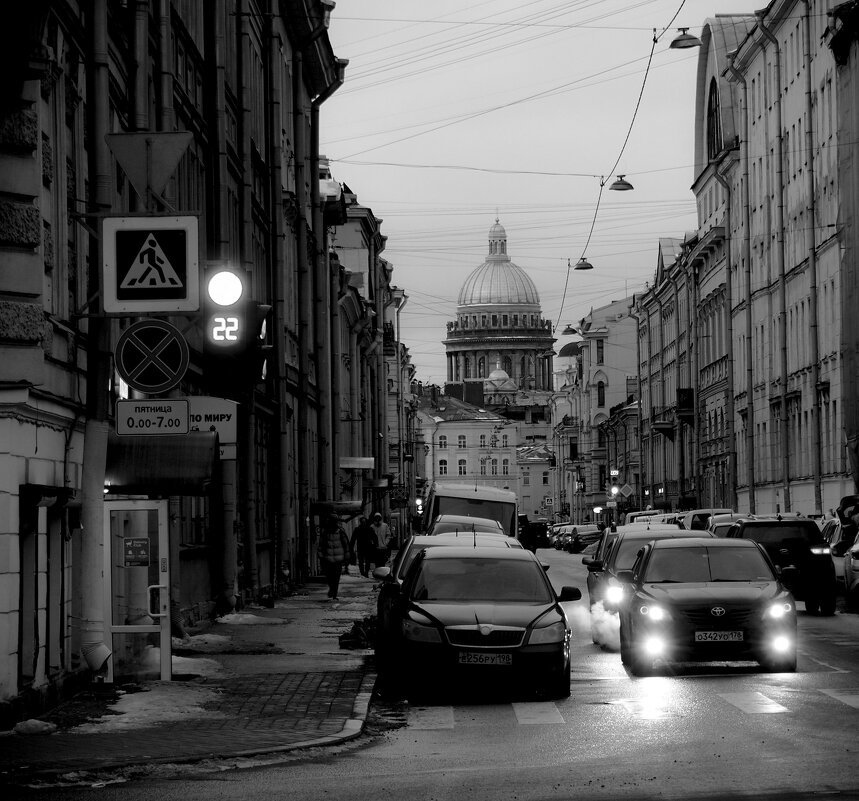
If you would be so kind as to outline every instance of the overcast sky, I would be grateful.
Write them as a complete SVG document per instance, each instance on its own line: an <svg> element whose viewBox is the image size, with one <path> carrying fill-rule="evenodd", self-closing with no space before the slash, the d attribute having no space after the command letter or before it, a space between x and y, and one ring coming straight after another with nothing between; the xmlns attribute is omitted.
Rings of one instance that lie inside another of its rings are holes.
<svg viewBox="0 0 859 801"><path fill-rule="evenodd" d="M655 273L659 236L681 236L697 228L692 183L694 104L698 49L672 50L667 47L680 26L698 36L706 18L723 13L751 13L756 6L737 0L350 0L337 0L328 32L337 56L348 60L345 84L322 105L322 153L329 156L334 179L347 185L379 219L388 242L383 255L394 267L392 282L409 296L401 315L401 339L410 350L419 380L441 384L446 380L445 323L454 319L459 290L468 274L485 260L489 231L497 215L508 234L508 255L535 281L544 317L557 325L555 350L571 338L560 333L594 309L642 289ZM607 188L618 174L624 174L635 190L621 193ZM583 255L595 266L591 272L569 271Z"/></svg>

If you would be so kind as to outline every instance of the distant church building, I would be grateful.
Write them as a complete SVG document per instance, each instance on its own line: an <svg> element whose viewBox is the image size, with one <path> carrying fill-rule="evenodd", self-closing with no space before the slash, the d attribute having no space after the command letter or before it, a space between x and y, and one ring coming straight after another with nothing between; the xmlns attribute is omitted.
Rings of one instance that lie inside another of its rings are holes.
<svg viewBox="0 0 859 801"><path fill-rule="evenodd" d="M489 248L486 260L469 274L460 290L455 321L447 323L447 336L444 342L447 353L447 380L449 384L468 384L482 379L489 394L516 395L515 391L551 391L553 373L552 322L543 319L536 287L524 270L512 262L507 252L507 234L497 219L489 230Z"/></svg>

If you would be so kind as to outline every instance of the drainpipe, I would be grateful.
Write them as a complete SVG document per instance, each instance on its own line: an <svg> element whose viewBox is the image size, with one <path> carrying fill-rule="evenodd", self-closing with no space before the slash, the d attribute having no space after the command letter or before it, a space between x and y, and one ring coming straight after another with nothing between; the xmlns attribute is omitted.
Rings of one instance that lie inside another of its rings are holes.
<svg viewBox="0 0 859 801"><path fill-rule="evenodd" d="M642 407L641 353L641 320L637 311L633 311L636 307L635 295L629 309L629 314L636 322L636 361L638 426L639 431L638 442L638 462L641 475L636 491L639 507L643 507L643 489L647 483L647 477L644 472L644 461L641 454L641 450L643 442L642 435L642 426L643 422Z"/></svg>
<svg viewBox="0 0 859 801"><path fill-rule="evenodd" d="M105 598L104 487L109 426L108 419L109 338L110 330L104 317L92 316L89 320L87 344L87 376L86 421L84 435L84 470L81 478L82 526L85 533L81 550L81 653L88 667L95 673L103 672L111 653L108 643L112 640L105 630L105 615L110 599ZM103 213L111 209L110 159L104 136L108 131L109 69L107 23L107 0L93 0L92 9L93 41L93 68L89 70L92 107L93 159L91 163L91 175L94 194L94 211ZM88 297L97 297L99 289L98 270L89 270ZM95 238L90 242L91 252L101 255L100 243Z"/></svg>
<svg viewBox="0 0 859 801"><path fill-rule="evenodd" d="M700 438L701 425L698 411L700 394L699 367L699 305L698 285L700 260L696 259L690 266L691 270L691 295L689 299L690 316L689 329L692 334L692 339L689 344L690 362L690 385L693 395L691 451L690 458L692 473L693 488L696 500L696 505L700 506L702 501L702 483L699 470Z"/></svg>
<svg viewBox="0 0 859 801"><path fill-rule="evenodd" d="M803 18L803 57L805 69L806 124L805 137L805 150L808 162L806 173L806 189L808 200L808 214L805 227L808 256L810 303L810 335L813 401L812 407L813 417L811 450L813 469L815 511L820 514L823 510L822 487L821 419L819 384L820 386L820 370L816 236L816 218L813 119L813 94L810 19L811 15L810 0L803 0L805 11Z"/></svg>
<svg viewBox="0 0 859 801"><path fill-rule="evenodd" d="M774 69L776 77L776 94L773 101L777 128L775 161L776 165L776 192L777 198L775 227L777 240L776 253L779 287L779 311L778 326L780 342L779 362L781 395L779 416L782 484L784 511L791 512L791 502L788 419L788 384L789 380L787 340L787 296L785 264L784 186L783 163L782 76L781 68L780 45L778 40L764 21L765 11L756 12L759 28L766 39L773 45L774 55Z"/></svg>
<svg viewBox="0 0 859 801"><path fill-rule="evenodd" d="M319 385L320 407L318 417L319 440L318 461L320 499L335 500L334 491L336 475L336 450L334 432L335 420L340 414L335 400L339 397L333 391L334 375L337 368L334 358L334 344L339 326L337 319L337 283L331 280L328 241L319 191L319 145L320 133L319 108L344 82L345 64L339 59L336 80L311 102L310 129L311 137L310 158L311 170L310 193L314 239L313 266L314 303L316 308L313 318L316 329L315 335L318 358L317 380Z"/></svg>
<svg viewBox="0 0 859 801"><path fill-rule="evenodd" d="M745 439L746 447L746 474L749 502L749 514L756 513L755 493L754 395L753 354L752 342L753 334L750 225L750 194L749 181L748 90L745 78L731 60L728 65L728 69L740 85L742 94L742 138L741 142L742 160L742 190L743 238L744 286L746 329L745 356L746 362L747 420Z"/></svg>
<svg viewBox="0 0 859 801"><path fill-rule="evenodd" d="M674 337L675 347L675 397L672 401L675 405L675 417L677 437L677 449L676 453L678 472L678 499L677 508L680 509L680 500L684 494L685 475L687 467L685 453L686 448L684 422L677 413L678 401L677 391L681 385L681 372L679 346L680 338L680 313L679 294L676 279L676 275L672 275L670 279L673 291L675 327Z"/></svg>
<svg viewBox="0 0 859 801"><path fill-rule="evenodd" d="M298 384L296 462L295 466L298 490L298 506L301 529L299 537L299 569L310 575L312 570L310 533L311 529L310 497L309 410L309 399L311 395L309 377L310 364L309 355L312 349L310 296L312 288L312 279L307 261L307 235L305 213L307 206L306 179L306 163L307 151L304 126L304 110L300 101L303 89L303 58L301 52L294 52L293 57L293 109L295 152L295 178L297 211L295 244L298 322Z"/></svg>
<svg viewBox="0 0 859 801"><path fill-rule="evenodd" d="M728 484L726 495L730 509L737 509L736 458L735 444L734 361L733 334L733 288L731 250L731 231L732 193L730 185L721 173L715 170L713 175L725 191L725 243L724 247L725 259L725 319L727 367L726 416L728 428L727 438L728 442L728 461L726 473Z"/></svg>

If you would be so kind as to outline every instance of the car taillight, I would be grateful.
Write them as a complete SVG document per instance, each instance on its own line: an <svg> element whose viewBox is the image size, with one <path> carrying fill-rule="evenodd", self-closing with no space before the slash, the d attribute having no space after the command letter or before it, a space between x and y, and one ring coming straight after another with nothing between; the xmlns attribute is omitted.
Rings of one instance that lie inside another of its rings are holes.
<svg viewBox="0 0 859 801"><path fill-rule="evenodd" d="M831 550L830 546L814 546L810 548L811 553L815 555L831 555Z"/></svg>

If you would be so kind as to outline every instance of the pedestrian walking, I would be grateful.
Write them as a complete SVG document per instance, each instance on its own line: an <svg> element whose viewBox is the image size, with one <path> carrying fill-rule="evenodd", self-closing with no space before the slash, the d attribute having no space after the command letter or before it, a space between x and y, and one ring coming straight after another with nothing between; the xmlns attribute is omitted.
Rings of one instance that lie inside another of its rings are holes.
<svg viewBox="0 0 859 801"><path fill-rule="evenodd" d="M319 542L319 552L323 570L328 586L328 600L337 600L340 578L344 565L348 564L350 550L348 537L342 527L336 514L330 514L326 519L323 525Z"/></svg>
<svg viewBox="0 0 859 801"><path fill-rule="evenodd" d="M375 555L375 544L376 540L375 533L367 518L362 516L353 532L350 544L351 552L355 555L361 576L368 577L370 568Z"/></svg>
<svg viewBox="0 0 859 801"><path fill-rule="evenodd" d="M375 554L374 560L376 567L384 566L389 558L391 533L390 527L383 521L381 513L378 512L373 515L373 521L371 527L375 540L374 542Z"/></svg>

